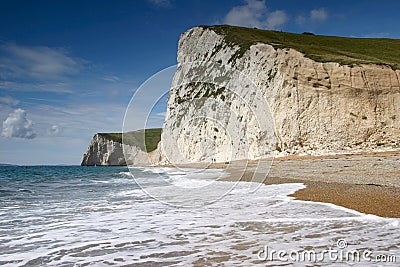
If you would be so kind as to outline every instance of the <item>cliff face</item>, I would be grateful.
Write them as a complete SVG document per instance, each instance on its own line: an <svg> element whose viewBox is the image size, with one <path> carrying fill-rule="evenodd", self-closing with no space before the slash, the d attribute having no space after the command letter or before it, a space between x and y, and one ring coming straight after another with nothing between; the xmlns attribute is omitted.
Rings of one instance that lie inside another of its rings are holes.
<svg viewBox="0 0 400 267"><path fill-rule="evenodd" d="M141 138L133 136L134 143L126 144L95 134L81 165L146 165L195 162L221 162L243 159L254 159L295 154L306 154L317 155L352 152L365 152L400 149L400 82L399 59L391 60L398 50L399 41L379 40L371 43L367 40L330 37L306 37L299 35L234 28L238 36L227 35L218 27L196 27L183 34L179 40L178 59L179 65L173 80L168 100L167 111L160 142L160 129L154 133L157 138L152 138L154 151L146 153L140 143ZM249 39L254 41L243 45L243 40ZM291 37L289 43L284 37ZM126 163L122 152L127 156ZM325 44L318 45L319 40Z"/></svg>
<svg viewBox="0 0 400 267"><path fill-rule="evenodd" d="M109 165L126 165L125 159L124 157L122 144L111 140L106 139L106 138L99 134L95 134L90 143L86 153L84 154L81 165L84 166L93 166L98 165L96 166Z"/></svg>
<svg viewBox="0 0 400 267"><path fill-rule="evenodd" d="M400 71L384 65L364 64L351 66L330 62L317 62L290 48L278 48L272 44L257 43L244 50L238 45L228 43L223 35L205 27L196 27L183 34L179 42L178 59L179 66L174 78L168 101L168 108L161 139L162 147L168 162L213 161L221 162L231 160L247 158L252 159L266 157L275 153L279 156L291 154L324 154L391 149L399 149L400 140Z"/></svg>
<svg viewBox="0 0 400 267"><path fill-rule="evenodd" d="M84 166L120 166L129 164L135 166L147 166L159 161L159 150L157 149L149 153L147 153L138 146L134 145L123 144L120 142L107 138L107 135L101 134L95 134L91 141L87 150L83 157L81 165ZM126 157L127 158L123 157L125 152Z"/></svg>

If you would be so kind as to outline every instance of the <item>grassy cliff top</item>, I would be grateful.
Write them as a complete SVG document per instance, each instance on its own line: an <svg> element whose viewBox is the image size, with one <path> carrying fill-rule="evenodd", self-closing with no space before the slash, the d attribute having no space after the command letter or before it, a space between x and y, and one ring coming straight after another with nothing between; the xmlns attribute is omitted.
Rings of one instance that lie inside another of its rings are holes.
<svg viewBox="0 0 400 267"><path fill-rule="evenodd" d="M353 38L329 36L322 36L310 34L298 34L268 30L264 30L233 26L225 25L219 25L215 26L200 26L203 28L211 29L217 33L225 36L225 39L228 45L240 45L240 52L241 56L250 46L258 42L270 44L276 48L291 48L303 53L307 57L319 62L335 62L346 65L361 64L376 64L387 65L395 69L400 69L400 39L374 38Z"/></svg>
<svg viewBox="0 0 400 267"><path fill-rule="evenodd" d="M138 146L141 150L149 152L154 151L157 147L158 144L161 139L161 134L162 128L154 128L152 129L148 129L129 132L125 133L122 138L122 133L100 133L98 134L108 140L111 140L115 142ZM145 139L143 142L143 138Z"/></svg>

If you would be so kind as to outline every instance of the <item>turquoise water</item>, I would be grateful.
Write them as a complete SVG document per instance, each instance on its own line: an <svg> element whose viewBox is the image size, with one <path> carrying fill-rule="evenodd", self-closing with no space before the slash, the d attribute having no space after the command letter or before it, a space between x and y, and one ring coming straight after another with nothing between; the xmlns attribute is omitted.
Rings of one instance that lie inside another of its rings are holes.
<svg viewBox="0 0 400 267"><path fill-rule="evenodd" d="M28 206L31 204L35 206L39 203L43 204L60 201L73 201L77 200L86 201L90 199L98 199L111 190L118 190L118 186L123 187L125 183L115 184L112 186L104 186L101 181L109 182L116 178L132 178L120 174L129 170L125 167L92 167L70 166L0 166L0 185L1 207L19 205ZM135 186L129 180L131 186Z"/></svg>
<svg viewBox="0 0 400 267"><path fill-rule="evenodd" d="M129 170L125 167L36 166L31 167L1 166L0 171L0 265L10 266L217 266L222 262L227 266L264 266L267 262L257 257L267 244L273 250L287 249L302 251L306 249L324 250L336 246L338 239L345 239L349 249L362 251L369 249L374 254L394 255L399 262L400 242L399 220L367 215L329 204L298 201L287 196L305 186L301 184L291 184L251 187L249 183L217 182L213 179L225 174L223 170L197 171L193 169L179 170L168 168L137 168ZM284 261L274 258L272 265L313 265L313 262ZM343 262L325 259L317 265L326 266L343 266ZM364 260L360 266L380 266ZM185 204L193 202L201 205L187 208ZM384 266L396 266L396 263L384 263ZM208 203L203 201L214 199Z"/></svg>

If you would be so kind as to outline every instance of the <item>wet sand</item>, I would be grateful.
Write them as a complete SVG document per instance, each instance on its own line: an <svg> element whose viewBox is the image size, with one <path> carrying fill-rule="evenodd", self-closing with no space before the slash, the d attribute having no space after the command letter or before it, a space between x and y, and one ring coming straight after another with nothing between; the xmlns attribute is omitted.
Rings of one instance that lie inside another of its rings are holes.
<svg viewBox="0 0 400 267"><path fill-rule="evenodd" d="M228 164L213 164L210 168L224 168L230 173L229 177L223 179L233 181L258 181L266 184L299 183L305 184L306 188L298 191L291 196L300 200L332 203L341 206L369 214L385 217L400 218L400 151L363 154L341 155L327 156L294 156L269 160L245 162L239 162Z"/></svg>

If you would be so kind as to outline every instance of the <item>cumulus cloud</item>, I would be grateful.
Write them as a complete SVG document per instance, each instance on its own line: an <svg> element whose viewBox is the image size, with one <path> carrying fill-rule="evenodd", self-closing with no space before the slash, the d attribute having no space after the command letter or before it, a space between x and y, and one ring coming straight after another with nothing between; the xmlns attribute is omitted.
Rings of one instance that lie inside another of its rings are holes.
<svg viewBox="0 0 400 267"><path fill-rule="evenodd" d="M81 68L82 70L82 63L68 55L67 51L63 49L56 49L43 46L23 46L12 43L7 43L0 46L0 51L2 55L0 59L0 68L3 78L13 79L18 78L22 79L49 80L54 80L62 78L69 75L78 73Z"/></svg>
<svg viewBox="0 0 400 267"><path fill-rule="evenodd" d="M268 11L265 0L246 0L246 4L241 6L236 6L231 9L225 17L223 21L226 24L241 26L263 28L275 29L285 24L288 19L288 17L284 11L278 10L271 12Z"/></svg>
<svg viewBox="0 0 400 267"><path fill-rule="evenodd" d="M0 103L3 103L8 105L13 106L17 105L19 102L19 100L11 97L9 96L2 96L4 97L0 97Z"/></svg>
<svg viewBox="0 0 400 267"><path fill-rule="evenodd" d="M283 25L288 19L286 13L280 10L276 10L278 11L271 12L268 17L267 20L266 24L268 28L275 29L279 26Z"/></svg>
<svg viewBox="0 0 400 267"><path fill-rule="evenodd" d="M296 23L300 25L311 24L324 21L328 18L328 12L323 8L317 8L319 9L314 9L309 12L309 14L305 15L301 15L297 16L296 21Z"/></svg>
<svg viewBox="0 0 400 267"><path fill-rule="evenodd" d="M324 8L321 8L317 9L311 10L310 14L310 18L313 20L319 21L323 21L327 19L328 17L328 15Z"/></svg>
<svg viewBox="0 0 400 267"><path fill-rule="evenodd" d="M225 17L224 23L234 25L240 26L255 27L261 27L262 23L262 19L266 12L266 8L265 1L248 0L246 5L233 7L228 13Z"/></svg>
<svg viewBox="0 0 400 267"><path fill-rule="evenodd" d="M22 109L16 109L3 121L3 125L2 136L8 138L16 137L17 138L32 139L36 137L36 134L33 129L33 122L27 119L26 111Z"/></svg>

